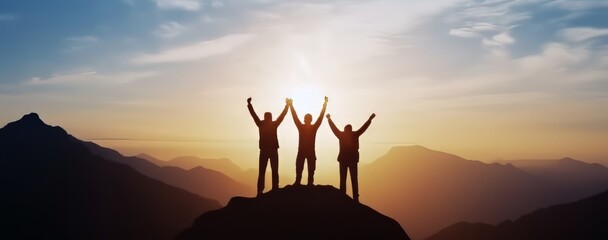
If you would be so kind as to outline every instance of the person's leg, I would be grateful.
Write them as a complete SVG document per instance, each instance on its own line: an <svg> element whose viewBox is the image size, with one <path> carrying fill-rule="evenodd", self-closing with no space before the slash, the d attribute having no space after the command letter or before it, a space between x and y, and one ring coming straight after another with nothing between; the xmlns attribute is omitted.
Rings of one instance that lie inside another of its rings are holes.
<svg viewBox="0 0 608 240"><path fill-rule="evenodd" d="M279 188L279 180L278 167L279 162L278 155L278 150L274 150L271 154L270 159L271 168L272 172L272 189L274 190Z"/></svg>
<svg viewBox="0 0 608 240"><path fill-rule="evenodd" d="M350 175L352 184L353 198L355 201L359 202L358 182L358 166L357 162L353 162L349 164Z"/></svg>
<svg viewBox="0 0 608 240"><path fill-rule="evenodd" d="M340 190L344 193L346 193L346 181L347 167L345 163L341 162L339 163L340 181Z"/></svg>
<svg viewBox="0 0 608 240"><path fill-rule="evenodd" d="M303 156L299 153L298 154L296 158L296 179L294 183L294 185L299 185L301 184L302 172L303 174L304 160L305 160Z"/></svg>
<svg viewBox="0 0 608 240"><path fill-rule="evenodd" d="M313 154L313 156L309 156L307 159L308 177L308 183L306 183L310 186L314 185L314 174L316 166L316 158Z"/></svg>
<svg viewBox="0 0 608 240"><path fill-rule="evenodd" d="M257 192L257 193L259 197L262 193L264 189L265 181L265 174L268 161L268 157L265 153L261 152L260 151L259 160L259 171L258 175Z"/></svg>

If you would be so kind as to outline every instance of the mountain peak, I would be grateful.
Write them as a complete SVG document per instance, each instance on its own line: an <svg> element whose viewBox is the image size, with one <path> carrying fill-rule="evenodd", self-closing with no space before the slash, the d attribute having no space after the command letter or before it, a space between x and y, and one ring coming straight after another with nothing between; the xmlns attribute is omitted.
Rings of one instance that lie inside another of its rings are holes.
<svg viewBox="0 0 608 240"><path fill-rule="evenodd" d="M16 121L20 123L25 123L29 125L34 125L32 124L41 125L46 125L40 118L38 114L34 112L24 115L20 120Z"/></svg>
<svg viewBox="0 0 608 240"><path fill-rule="evenodd" d="M177 239L182 240L207 238L212 239L409 239L406 233L396 221L379 213L371 208L356 202L337 189L331 186L289 186L271 191L257 198L234 197L224 208L206 213L197 219L192 227L184 231Z"/></svg>
<svg viewBox="0 0 608 240"><path fill-rule="evenodd" d="M16 121L7 124L4 128L0 129L3 134L8 134L16 138L21 139L37 139L41 140L44 139L48 140L51 138L59 137L63 137L68 135L66 131L60 127L56 126L54 127L47 124L43 121L37 113L33 112L23 116L22 118Z"/></svg>

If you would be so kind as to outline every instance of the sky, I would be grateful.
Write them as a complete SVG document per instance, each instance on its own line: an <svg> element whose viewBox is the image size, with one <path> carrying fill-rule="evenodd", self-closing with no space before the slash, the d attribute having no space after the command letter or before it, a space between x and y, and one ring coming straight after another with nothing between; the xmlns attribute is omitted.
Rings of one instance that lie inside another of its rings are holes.
<svg viewBox="0 0 608 240"><path fill-rule="evenodd" d="M30 112L37 112L48 124L61 126L78 138L90 140L130 155L144 152L165 159L185 155L213 158L228 157L245 168L257 166L257 130L245 106L249 96L259 116L268 111L277 117L289 96L301 118L307 112L317 118L325 96L329 97L328 112L340 128L349 123L356 129L374 112L378 115L361 139L361 163L371 162L395 146L416 144L477 160L552 158L571 157L590 162L608 163L608 1L524 0L457 0L416 1L410 0L290 1L256 0L252 1L160 0L59 0L53 1L3 0L0 4L0 124L11 122ZM289 114L279 129L281 171L291 172L297 146L297 131ZM319 164L335 171L338 143L324 121L317 138Z"/></svg>

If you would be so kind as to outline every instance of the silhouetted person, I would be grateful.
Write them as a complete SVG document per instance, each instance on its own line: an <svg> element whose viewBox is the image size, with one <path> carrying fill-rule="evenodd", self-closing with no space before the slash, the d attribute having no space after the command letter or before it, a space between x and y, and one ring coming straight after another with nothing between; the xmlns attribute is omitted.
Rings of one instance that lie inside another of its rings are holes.
<svg viewBox="0 0 608 240"><path fill-rule="evenodd" d="M290 104L290 110L295 124L299 133L299 145L296 160L296 179L293 185L300 185L301 183L302 174L305 160L307 160L308 176L308 181L307 183L310 187L314 182L314 173L316 165L315 140L317 131L321 124L325 113L328 100L326 96L323 107L319 116L314 124L312 124L312 115L307 113L304 117L304 124L301 123L292 104Z"/></svg>
<svg viewBox="0 0 608 240"><path fill-rule="evenodd" d="M359 159L359 136L365 132L370 125L372 120L376 114L372 114L363 126L358 131L352 131L352 126L349 124L344 127L344 131L340 131L335 125L332 120L330 114L327 114L329 124L332 131L339 140L339 144L340 148L338 157L340 176L340 190L346 193L346 182L347 170L350 171L353 193L353 200L359 201L358 187L357 166Z"/></svg>
<svg viewBox="0 0 608 240"><path fill-rule="evenodd" d="M264 120L260 120L255 112L251 103L251 98L247 98L248 105L248 109L259 130L259 147L260 151L259 158L259 171L257 187L257 195L260 196L264 189L266 168L269 160L270 160L272 175L272 189L278 189L279 180L278 171L278 151L279 145L277 137L277 129L283 120L287 112L290 102L291 101L286 99L286 105L278 118L274 121L272 121L272 114L269 112L265 112L264 116Z"/></svg>

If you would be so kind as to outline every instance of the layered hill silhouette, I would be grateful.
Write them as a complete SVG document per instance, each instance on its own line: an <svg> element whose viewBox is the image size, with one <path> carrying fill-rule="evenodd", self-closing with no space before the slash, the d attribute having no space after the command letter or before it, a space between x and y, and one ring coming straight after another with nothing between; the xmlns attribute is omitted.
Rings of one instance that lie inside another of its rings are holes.
<svg viewBox="0 0 608 240"><path fill-rule="evenodd" d="M84 145L93 153L113 161L131 166L139 172L145 175L164 182L174 186L179 187L204 197L208 197L220 201L220 203L225 204L229 201L231 197L238 195L255 195L255 190L250 186L239 182L219 171L197 166L187 169L174 166L159 166L153 163L160 160L147 160L143 158L122 156L119 152L112 149L102 147L92 142L83 142Z"/></svg>
<svg viewBox="0 0 608 240"><path fill-rule="evenodd" d="M223 173L229 176L235 176L240 174L244 171L229 159L225 158L215 159L205 159L193 156L184 156L176 157L166 161L158 159L152 156L145 154L138 154L137 157L145 159L157 165L162 166L170 166L179 167L188 170L200 166L208 169L212 169Z"/></svg>
<svg viewBox="0 0 608 240"><path fill-rule="evenodd" d="M414 239L425 238L450 225L463 221L496 224L507 219L515 219L524 214L540 208L584 198L600 192L608 188L608 180L603 177L592 178L593 184L587 183L562 184L548 177L535 174L524 169L520 169L511 164L486 163L464 159L455 155L428 149L421 146L394 147L388 153L372 163L360 167L359 176L361 200L378 210L399 221L402 226L408 229L408 234ZM591 172L602 172L604 168L598 165L590 165L573 175L581 177ZM585 188L585 191L577 191L577 187ZM574 177L569 175L563 179ZM608 174L599 173L603 176Z"/></svg>
<svg viewBox="0 0 608 240"><path fill-rule="evenodd" d="M587 163L570 158L563 158L561 159L523 160L509 160L499 161L499 163L510 164L528 173L551 183L555 186L559 186L561 196L558 197L568 202L579 200L583 196L592 196L608 188L607 184L608 180L608 168L596 163Z"/></svg>
<svg viewBox="0 0 608 240"><path fill-rule="evenodd" d="M167 161L166 160L162 160L147 154L140 154L136 157L149 161L159 166L170 166L182 168L187 170L198 167L214 170L222 173L233 179L250 187L250 189L254 189L254 185L257 181L258 175L258 169L250 168L252 169L243 170L235 164L229 159L224 158L216 159L205 159L192 156L187 156L177 157ZM287 178L281 175L279 177L281 183L292 182L293 178ZM225 197L230 197L238 195L244 195L235 191L233 195L222 195ZM268 170L266 178L269 183L271 178L270 176L271 172ZM225 204L229 199L221 198ZM254 190L246 192L250 193Z"/></svg>
<svg viewBox="0 0 608 240"><path fill-rule="evenodd" d="M194 225L179 235L178 240L211 239L409 239L405 231L396 221L377 212L371 208L356 202L332 186L293 186L289 185L284 188L271 191L257 198L234 197L227 206L221 209L205 213L196 220Z"/></svg>
<svg viewBox="0 0 608 240"><path fill-rule="evenodd" d="M554 206L538 210L523 216L515 221L505 221L495 226L481 223L468 223L464 222L458 223L446 228L429 238L429 240L484 240L488 239L499 240L510 240L514 239L523 240L543 239L562 240L578 239L599 240L608 239L608 221L605 220L608 215L608 191L595 196L571 203Z"/></svg>
<svg viewBox="0 0 608 240"><path fill-rule="evenodd" d="M0 205L2 216L2 236L8 239L172 239L201 213L221 207L217 201L204 198L143 175L136 171L132 167L107 160L93 154L78 140L59 127L52 127L44 123L37 114L31 113L17 121L8 124L0 130L0 187L2 194Z"/></svg>

